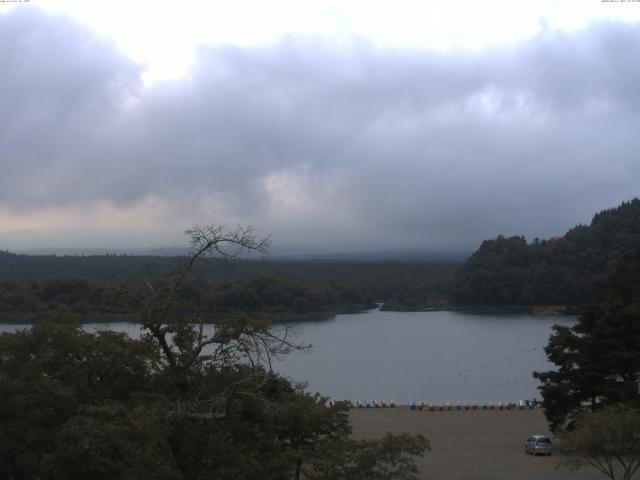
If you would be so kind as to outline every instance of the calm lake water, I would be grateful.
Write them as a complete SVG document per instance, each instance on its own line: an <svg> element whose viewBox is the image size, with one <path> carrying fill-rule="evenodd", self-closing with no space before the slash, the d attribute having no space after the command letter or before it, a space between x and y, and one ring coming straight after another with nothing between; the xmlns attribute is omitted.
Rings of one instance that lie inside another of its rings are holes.
<svg viewBox="0 0 640 480"><path fill-rule="evenodd" d="M295 325L298 342L313 344L311 353L294 353L275 363L274 369L298 381L307 381L311 392L317 391L336 399L361 400L392 399L397 403L425 402L480 403L514 401L538 397L537 382L531 375L532 371L550 369L543 350L554 324L572 325L576 318L505 314L473 314L457 312L392 312L371 311L357 314L339 315L328 321ZM139 325L119 323L108 326L114 330L125 331L134 337L139 334ZM0 325L0 331L11 331L25 326ZM87 324L86 328L92 330L105 327L101 324Z"/></svg>

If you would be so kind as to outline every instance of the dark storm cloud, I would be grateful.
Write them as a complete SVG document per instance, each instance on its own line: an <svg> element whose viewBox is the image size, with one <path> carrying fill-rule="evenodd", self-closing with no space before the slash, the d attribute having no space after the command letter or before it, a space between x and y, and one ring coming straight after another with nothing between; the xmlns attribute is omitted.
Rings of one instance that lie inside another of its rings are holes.
<svg viewBox="0 0 640 480"><path fill-rule="evenodd" d="M184 79L143 87L138 79L142 69L124 57L114 46L64 18L23 9L0 17L0 42L11 47L0 50L0 98L5 120L0 127L0 208L29 212L45 207L89 204L102 199L125 208L149 196L167 199L179 230L188 213L198 211L203 198L220 193L228 217L253 222L277 235L281 244L296 241L347 243L368 247L400 246L451 247L468 246L497 234L556 235L601 209L638 194L640 126L640 25L601 22L576 33L545 32L519 45L473 53L440 54L417 50L381 50L361 41L338 47L319 41L289 38L270 48L202 47L192 72Z"/></svg>

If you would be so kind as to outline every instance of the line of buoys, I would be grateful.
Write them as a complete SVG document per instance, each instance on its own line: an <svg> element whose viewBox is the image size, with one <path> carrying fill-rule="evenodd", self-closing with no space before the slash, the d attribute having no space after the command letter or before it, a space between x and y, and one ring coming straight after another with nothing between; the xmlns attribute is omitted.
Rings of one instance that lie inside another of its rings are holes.
<svg viewBox="0 0 640 480"><path fill-rule="evenodd" d="M502 363L524 355L527 355L533 352L538 350L537 346L532 348L513 353L504 357L497 358L479 363L475 364L472 368L468 368L464 367L464 371L459 371L457 375L461 376L473 373L474 370L480 370L493 367Z"/></svg>

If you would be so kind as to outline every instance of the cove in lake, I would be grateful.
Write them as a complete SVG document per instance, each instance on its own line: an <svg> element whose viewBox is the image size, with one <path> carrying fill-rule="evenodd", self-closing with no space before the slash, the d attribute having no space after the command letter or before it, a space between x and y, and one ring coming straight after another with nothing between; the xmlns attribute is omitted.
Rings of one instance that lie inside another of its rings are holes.
<svg viewBox="0 0 640 480"><path fill-rule="evenodd" d="M329 320L294 325L298 343L312 343L311 353L294 353L275 363L273 369L295 380L309 382L308 391L321 393L338 400L393 400L399 404L423 401L438 403L479 403L516 401L538 397L537 383L531 372L551 369L544 352L553 324L571 325L576 322L574 317L547 317L507 314L477 314L447 311L427 312L385 312L375 310L356 314L339 315ZM141 326L131 323L117 323L109 326L112 330L124 331L133 336L139 335ZM25 325L0 325L0 331L12 331ZM85 324L88 330L104 328L104 324Z"/></svg>

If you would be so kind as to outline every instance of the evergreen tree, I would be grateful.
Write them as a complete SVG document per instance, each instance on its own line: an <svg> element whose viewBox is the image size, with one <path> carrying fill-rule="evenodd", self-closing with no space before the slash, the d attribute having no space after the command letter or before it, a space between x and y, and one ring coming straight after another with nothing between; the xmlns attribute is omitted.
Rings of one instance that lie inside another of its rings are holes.
<svg viewBox="0 0 640 480"><path fill-rule="evenodd" d="M572 425L584 410L595 410L610 404L640 405L640 254L625 256L611 280L612 294L607 304L590 306L573 327L554 326L554 331L545 350L549 360L557 366L557 370L533 373L542 383L540 389L546 416L553 430Z"/></svg>

